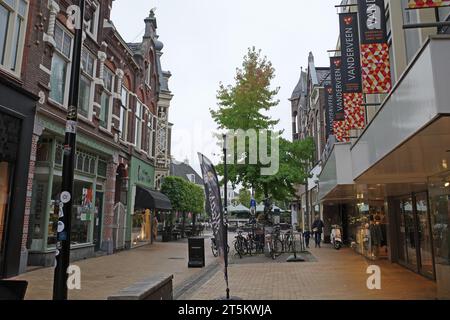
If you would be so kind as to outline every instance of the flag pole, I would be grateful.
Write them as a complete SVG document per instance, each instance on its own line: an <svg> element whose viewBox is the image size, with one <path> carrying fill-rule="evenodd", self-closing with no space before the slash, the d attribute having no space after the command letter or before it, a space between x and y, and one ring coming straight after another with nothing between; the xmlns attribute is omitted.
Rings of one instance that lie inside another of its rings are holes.
<svg viewBox="0 0 450 320"><path fill-rule="evenodd" d="M73 21L74 33L73 61L71 71L69 97L64 148L64 154L61 191L60 199L57 199L58 211L59 217L57 229L56 260L56 265L54 273L53 296L53 300L67 300L68 294L67 282L68 276L67 272L70 264L70 251L71 219L73 203L74 163L76 148L76 134L78 115L79 86L80 80L81 58L83 35L85 0L78 0L78 12L75 12L75 21Z"/></svg>
<svg viewBox="0 0 450 320"><path fill-rule="evenodd" d="M224 222L224 214L226 219L227 217L228 202L227 191L228 176L227 165L227 136L225 133L223 136L223 148L224 170L224 208L221 219L221 222L223 226L223 241L225 269L226 293L226 299L230 301L230 293L228 277L228 224Z"/></svg>

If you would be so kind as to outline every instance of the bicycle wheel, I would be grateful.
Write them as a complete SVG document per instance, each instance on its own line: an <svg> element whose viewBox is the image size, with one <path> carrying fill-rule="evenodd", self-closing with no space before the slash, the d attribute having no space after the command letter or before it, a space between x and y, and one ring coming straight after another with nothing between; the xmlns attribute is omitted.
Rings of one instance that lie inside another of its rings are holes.
<svg viewBox="0 0 450 320"><path fill-rule="evenodd" d="M238 239L238 240L235 241L234 246L235 250L239 256L241 259L244 254L245 256L245 250L242 241Z"/></svg>
<svg viewBox="0 0 450 320"><path fill-rule="evenodd" d="M273 242L272 248L273 250L273 256L275 256L275 258L281 255L283 251L283 244L281 240L279 239L275 239Z"/></svg>
<svg viewBox="0 0 450 320"><path fill-rule="evenodd" d="M212 253L214 257L218 257L219 254L217 249L212 243L211 246Z"/></svg>

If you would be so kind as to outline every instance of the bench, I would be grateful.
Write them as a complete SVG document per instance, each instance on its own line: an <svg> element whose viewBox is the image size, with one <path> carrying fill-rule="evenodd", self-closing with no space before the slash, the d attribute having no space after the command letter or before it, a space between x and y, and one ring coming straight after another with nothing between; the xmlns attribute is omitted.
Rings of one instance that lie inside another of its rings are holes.
<svg viewBox="0 0 450 320"><path fill-rule="evenodd" d="M106 300L173 300L173 286L172 282L173 278L173 275L163 274L157 274L151 277L134 284L131 286L120 291L116 294L109 296Z"/></svg>

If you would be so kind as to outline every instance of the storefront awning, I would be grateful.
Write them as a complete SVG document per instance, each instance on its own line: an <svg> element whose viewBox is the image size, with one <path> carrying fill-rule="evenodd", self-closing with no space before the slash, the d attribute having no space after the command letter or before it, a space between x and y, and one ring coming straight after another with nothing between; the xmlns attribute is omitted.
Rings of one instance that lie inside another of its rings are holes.
<svg viewBox="0 0 450 320"><path fill-rule="evenodd" d="M155 209L164 210L171 210L172 208L169 198L165 195L159 192L137 186L136 188L135 205L135 210Z"/></svg>

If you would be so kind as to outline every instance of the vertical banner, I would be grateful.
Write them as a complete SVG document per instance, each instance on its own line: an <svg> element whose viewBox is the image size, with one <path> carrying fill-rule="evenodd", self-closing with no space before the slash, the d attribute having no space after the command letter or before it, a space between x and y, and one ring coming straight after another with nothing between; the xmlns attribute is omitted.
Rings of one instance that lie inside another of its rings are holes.
<svg viewBox="0 0 450 320"><path fill-rule="evenodd" d="M427 8L433 8L446 6L450 6L450 0L410 0L408 6L410 9Z"/></svg>
<svg viewBox="0 0 450 320"><path fill-rule="evenodd" d="M333 89L332 85L326 85L324 89L325 91L325 99L326 113L325 111L326 117L326 134L327 140L330 135L333 135L333 131L334 111L334 96Z"/></svg>
<svg viewBox="0 0 450 320"><path fill-rule="evenodd" d="M211 218L213 233L220 256L225 260L224 235L225 230L223 222L222 207L219 182L216 171L211 161L202 154L198 153L205 188L206 206L206 211Z"/></svg>
<svg viewBox="0 0 450 320"><path fill-rule="evenodd" d="M361 59L363 87L363 92L367 94L377 94L390 92L392 86L390 65L389 48L387 41L386 20L384 0L358 0L358 7L361 31ZM417 2L427 2L425 1L414 1Z"/></svg>
<svg viewBox="0 0 450 320"><path fill-rule="evenodd" d="M361 82L361 67L360 52L359 37L357 13L343 13L339 14L340 28L341 55L342 63L343 93L357 93L362 92Z"/></svg>
<svg viewBox="0 0 450 320"><path fill-rule="evenodd" d="M342 80L341 63L341 57L330 57L330 67L333 95L334 116L333 120L336 121L344 120L345 118L344 108L343 101L343 90L342 86L343 84Z"/></svg>
<svg viewBox="0 0 450 320"><path fill-rule="evenodd" d="M358 17L357 13L343 13L339 15L340 29L341 55L342 62L343 94L345 121L344 130L359 129L363 129L365 125L365 111L363 106L362 83L361 61L358 22Z"/></svg>

